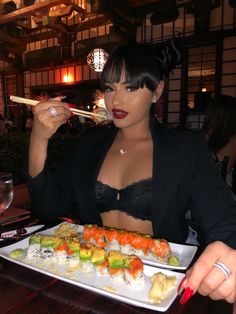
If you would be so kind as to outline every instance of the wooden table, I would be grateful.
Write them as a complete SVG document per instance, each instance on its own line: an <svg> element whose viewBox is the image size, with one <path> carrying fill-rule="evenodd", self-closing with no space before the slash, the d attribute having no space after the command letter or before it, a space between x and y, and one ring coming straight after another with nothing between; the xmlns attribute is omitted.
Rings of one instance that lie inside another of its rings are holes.
<svg viewBox="0 0 236 314"><path fill-rule="evenodd" d="M131 314L156 313L163 313L129 305L97 294L50 277L0 258L0 313L3 314L13 313L32 314L54 313L59 314L79 313L120 314L126 313ZM224 301L213 301L209 298L197 294L192 297L188 303L180 306L178 297L166 313L169 314L233 314L233 306Z"/></svg>

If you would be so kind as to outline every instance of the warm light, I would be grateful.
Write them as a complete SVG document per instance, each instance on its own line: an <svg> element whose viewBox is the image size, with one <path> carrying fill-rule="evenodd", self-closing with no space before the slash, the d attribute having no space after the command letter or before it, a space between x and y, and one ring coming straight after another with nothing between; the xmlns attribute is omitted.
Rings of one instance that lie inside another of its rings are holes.
<svg viewBox="0 0 236 314"><path fill-rule="evenodd" d="M64 75L63 80L63 82L68 83L68 82L72 82L73 80L71 75Z"/></svg>
<svg viewBox="0 0 236 314"><path fill-rule="evenodd" d="M201 88L203 89L200 91L205 92L208 90L206 88Z"/></svg>
<svg viewBox="0 0 236 314"><path fill-rule="evenodd" d="M89 53L87 57L87 62L91 69L92 69L96 72L102 72L105 64L107 60L109 55L108 54L104 49L96 48Z"/></svg>

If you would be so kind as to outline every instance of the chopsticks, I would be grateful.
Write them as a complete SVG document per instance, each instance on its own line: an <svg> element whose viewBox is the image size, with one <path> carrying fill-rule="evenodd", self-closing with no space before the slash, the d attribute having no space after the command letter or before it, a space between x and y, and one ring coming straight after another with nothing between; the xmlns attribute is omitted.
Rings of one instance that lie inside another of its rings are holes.
<svg viewBox="0 0 236 314"><path fill-rule="evenodd" d="M106 119L106 117L102 115L94 113L87 111L82 110L73 108L70 108L70 110L73 114L89 118L94 119L92 118L97 118ZM34 106L41 102L40 101L34 100L33 100L21 97L11 95L10 98L10 100L21 104L25 104L27 105Z"/></svg>

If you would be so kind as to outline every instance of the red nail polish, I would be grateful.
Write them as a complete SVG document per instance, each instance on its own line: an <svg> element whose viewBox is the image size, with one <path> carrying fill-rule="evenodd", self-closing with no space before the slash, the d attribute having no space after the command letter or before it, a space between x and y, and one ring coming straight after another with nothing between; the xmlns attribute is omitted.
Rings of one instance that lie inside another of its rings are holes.
<svg viewBox="0 0 236 314"><path fill-rule="evenodd" d="M177 291L178 295L182 294L182 293L184 289L183 287L182 287L187 278L186 275L181 281L178 287Z"/></svg>
<svg viewBox="0 0 236 314"><path fill-rule="evenodd" d="M193 295L194 294L194 290L190 287L187 287L184 292L184 293L181 298L179 303L181 304L185 304Z"/></svg>

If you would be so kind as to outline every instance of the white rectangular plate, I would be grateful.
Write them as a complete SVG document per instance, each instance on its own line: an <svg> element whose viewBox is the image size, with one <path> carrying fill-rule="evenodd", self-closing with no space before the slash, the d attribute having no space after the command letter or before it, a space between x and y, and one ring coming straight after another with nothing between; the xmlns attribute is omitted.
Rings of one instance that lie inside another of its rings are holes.
<svg viewBox="0 0 236 314"><path fill-rule="evenodd" d="M36 260L29 260L25 259L21 260L12 259L9 255L12 250L19 248L26 249L29 244L29 237L23 240L11 245L4 247L0 249L0 255L1 257L17 264L25 267L61 280L76 286L84 288L105 296L136 306L164 312L168 309L175 299L177 295L177 288L184 276L184 274L154 267L144 265L145 286L139 290L129 286L123 282L116 282L108 275L98 275L93 271L89 273L80 272L80 270L74 271L67 266L61 265L57 266L35 261ZM148 292L151 286L150 280L151 276L158 272L161 272L169 276L176 276L177 281L175 287L169 291L166 299L160 303L154 304L148 302ZM55 227L40 233L49 234L53 234L53 232L56 228Z"/></svg>
<svg viewBox="0 0 236 314"><path fill-rule="evenodd" d="M169 242L172 254L173 255L177 257L180 261L181 265L179 266L174 266L163 263L160 262L155 259L155 257L140 256L144 264L158 267L162 268L171 269L182 270L186 270L190 264L197 250L197 246L187 245L183 245L170 242ZM54 234L54 231L59 228L61 224L58 225L52 228L48 229L43 232L40 233L44 234ZM82 233L84 228L82 225L75 225L79 227L77 232ZM76 226L74 225L76 224L70 224L71 227Z"/></svg>

